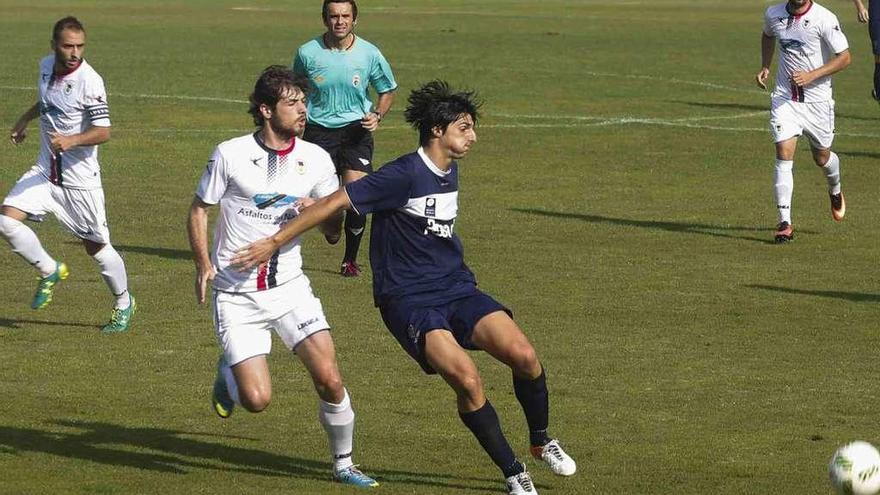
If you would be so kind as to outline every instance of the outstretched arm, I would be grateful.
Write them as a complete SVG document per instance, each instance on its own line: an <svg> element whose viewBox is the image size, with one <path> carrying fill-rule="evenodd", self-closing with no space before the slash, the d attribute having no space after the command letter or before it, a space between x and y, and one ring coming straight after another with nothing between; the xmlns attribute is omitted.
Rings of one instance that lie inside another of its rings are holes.
<svg viewBox="0 0 880 495"><path fill-rule="evenodd" d="M207 225L208 219L207 209L209 205L203 202L199 197L195 197L191 206L187 225L189 240L196 268L195 293L198 304L204 304L208 283L215 277L215 271L210 259L208 248L208 229Z"/></svg>
<svg viewBox="0 0 880 495"><path fill-rule="evenodd" d="M275 234L257 241L238 251L232 260L232 264L244 271L269 259L273 253L296 237L316 226L338 215L342 210L350 208L351 204L347 193L343 187L334 193L317 201L312 205L304 209L302 213L286 224Z"/></svg>
<svg viewBox="0 0 880 495"><path fill-rule="evenodd" d="M26 137L26 129L30 121L36 118L39 114L40 103L36 102L35 104L22 114L12 127L10 134L10 138L12 143L17 145L24 141Z"/></svg>
<svg viewBox="0 0 880 495"><path fill-rule="evenodd" d="M756 75L756 81L759 87L763 89L767 89L767 85L766 83L770 74L770 68L772 61L775 48L775 38L768 35L762 32L761 45L761 70Z"/></svg>

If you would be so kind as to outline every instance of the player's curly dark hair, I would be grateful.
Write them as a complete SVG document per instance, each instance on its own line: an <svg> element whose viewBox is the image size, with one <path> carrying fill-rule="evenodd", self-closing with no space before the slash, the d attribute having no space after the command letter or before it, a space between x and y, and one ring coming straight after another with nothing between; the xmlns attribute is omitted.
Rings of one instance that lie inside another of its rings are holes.
<svg viewBox="0 0 880 495"><path fill-rule="evenodd" d="M304 94L308 94L310 87L309 80L304 76L294 74L289 68L279 65L272 65L263 70L255 85L253 92L249 98L250 105L248 112L253 118L254 124L261 128L264 124L264 119L259 107L264 104L273 109L283 94L288 90L294 88L301 90Z"/></svg>
<svg viewBox="0 0 880 495"><path fill-rule="evenodd" d="M476 92L470 91L454 92L446 81L434 80L411 92L408 98L408 105L405 111L405 119L414 128L419 131L420 145L426 145L432 137L432 131L436 126L445 130L448 125L467 114L471 116L476 124L478 117L478 110L483 103L476 100Z"/></svg>
<svg viewBox="0 0 880 495"><path fill-rule="evenodd" d="M61 33L66 29L85 33L85 30L81 22L75 16L67 16L57 21L53 27L53 35L52 40L56 42L60 40Z"/></svg>
<svg viewBox="0 0 880 495"><path fill-rule="evenodd" d="M328 5L331 3L349 3L352 7L352 19L356 21L358 14L358 8L355 0L324 0L322 8L322 19L326 21L328 17L329 9Z"/></svg>

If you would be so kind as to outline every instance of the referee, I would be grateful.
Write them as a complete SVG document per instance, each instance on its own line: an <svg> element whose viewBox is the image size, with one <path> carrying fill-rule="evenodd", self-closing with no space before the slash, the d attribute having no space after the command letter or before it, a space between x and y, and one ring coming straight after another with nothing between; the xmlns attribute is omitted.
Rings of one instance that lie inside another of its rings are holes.
<svg viewBox="0 0 880 495"><path fill-rule="evenodd" d="M303 138L320 146L329 153L344 184L351 183L372 172L372 159L374 143L372 135L392 105L397 85L389 64L376 46L353 33L358 13L356 0L323 0L322 15L326 32L302 45L297 51L293 61L293 72L308 77L313 89L308 96L308 119ZM361 271L356 261L367 217L348 210L345 220L345 251L340 273L346 277L357 277ZM371 86L378 96L374 106L367 89Z"/></svg>

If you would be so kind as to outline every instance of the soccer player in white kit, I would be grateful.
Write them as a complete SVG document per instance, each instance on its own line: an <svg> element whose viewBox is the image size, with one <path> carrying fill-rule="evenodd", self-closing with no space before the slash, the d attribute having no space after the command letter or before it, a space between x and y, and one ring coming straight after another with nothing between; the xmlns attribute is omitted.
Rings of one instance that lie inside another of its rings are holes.
<svg viewBox="0 0 880 495"><path fill-rule="evenodd" d="M845 199L840 187L840 160L831 149L834 136L834 101L832 97L831 75L847 67L851 59L847 41L834 14L811 0L791 0L770 7L765 11L762 39L762 67L756 76L757 84L765 90L776 43L780 53L775 86L771 96L771 112L770 127L776 146L776 159L774 181L775 196L779 215L775 238L777 243L792 241L794 232L791 217L791 204L793 189L793 161L798 137L805 133L809 139L814 160L826 176L832 216L835 221L841 221L845 214Z"/></svg>
<svg viewBox="0 0 880 495"><path fill-rule="evenodd" d="M52 213L61 224L82 240L86 252L95 259L116 302L109 321L101 330L106 334L126 331L137 306L129 291L124 261L110 243L98 157L98 146L110 138L109 109L103 79L83 58L86 34L82 24L75 17L65 17L54 25L51 47L54 52L41 60L38 84L39 100L17 120L11 131L11 142L18 144L25 140L28 122L40 116L40 150L36 164L21 177L3 201L0 211L0 233L16 252L40 272L41 277L31 305L33 309L43 309L51 302L55 285L69 275L68 265L54 259L45 251L35 233L22 222L27 219L41 221L45 214Z"/></svg>
<svg viewBox="0 0 880 495"><path fill-rule="evenodd" d="M340 187L331 157L321 147L300 139L306 122L305 90L309 81L280 66L270 66L260 75L250 99L250 111L258 131L220 143L215 150L201 178L190 211L188 231L196 265L196 293L199 304L204 303L207 283L213 281L213 309L216 335L222 351L212 397L214 411L222 418L229 418L236 403L253 413L266 409L271 399L271 382L266 357L271 349L271 333L274 329L288 349L296 353L309 372L319 398L319 419L328 436L333 460L333 476L338 482L364 487L378 486L377 482L359 470L351 461L355 415L336 362L334 345L320 301L313 295L308 277L303 273L299 238L276 251L267 262L241 273L229 263L237 250L274 232L317 199L334 193ZM329 243L339 242L342 215L336 215L321 226ZM219 210L210 257L207 242L207 208L219 204Z"/></svg>

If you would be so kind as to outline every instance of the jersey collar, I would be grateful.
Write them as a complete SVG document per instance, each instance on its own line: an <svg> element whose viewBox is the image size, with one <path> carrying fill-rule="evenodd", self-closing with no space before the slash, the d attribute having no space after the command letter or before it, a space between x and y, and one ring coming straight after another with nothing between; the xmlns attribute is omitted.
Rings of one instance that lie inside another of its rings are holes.
<svg viewBox="0 0 880 495"><path fill-rule="evenodd" d="M417 151L422 160L431 172L440 177L444 177L448 175L452 172L452 166L446 172L437 167L424 151L423 147L419 147Z"/></svg>
<svg viewBox="0 0 880 495"><path fill-rule="evenodd" d="M811 0L810 0L809 4L806 10L805 10L800 14L794 14L788 10L788 4L786 4L786 12L793 17L797 19L801 18L809 12L814 4L815 3Z"/></svg>
<svg viewBox="0 0 880 495"><path fill-rule="evenodd" d="M276 154L283 157L291 153L295 147L297 138L295 136L291 139L291 143L289 147L285 149L281 150L275 150L268 147L259 136L259 130L252 135L255 141L262 149L271 154Z"/></svg>

